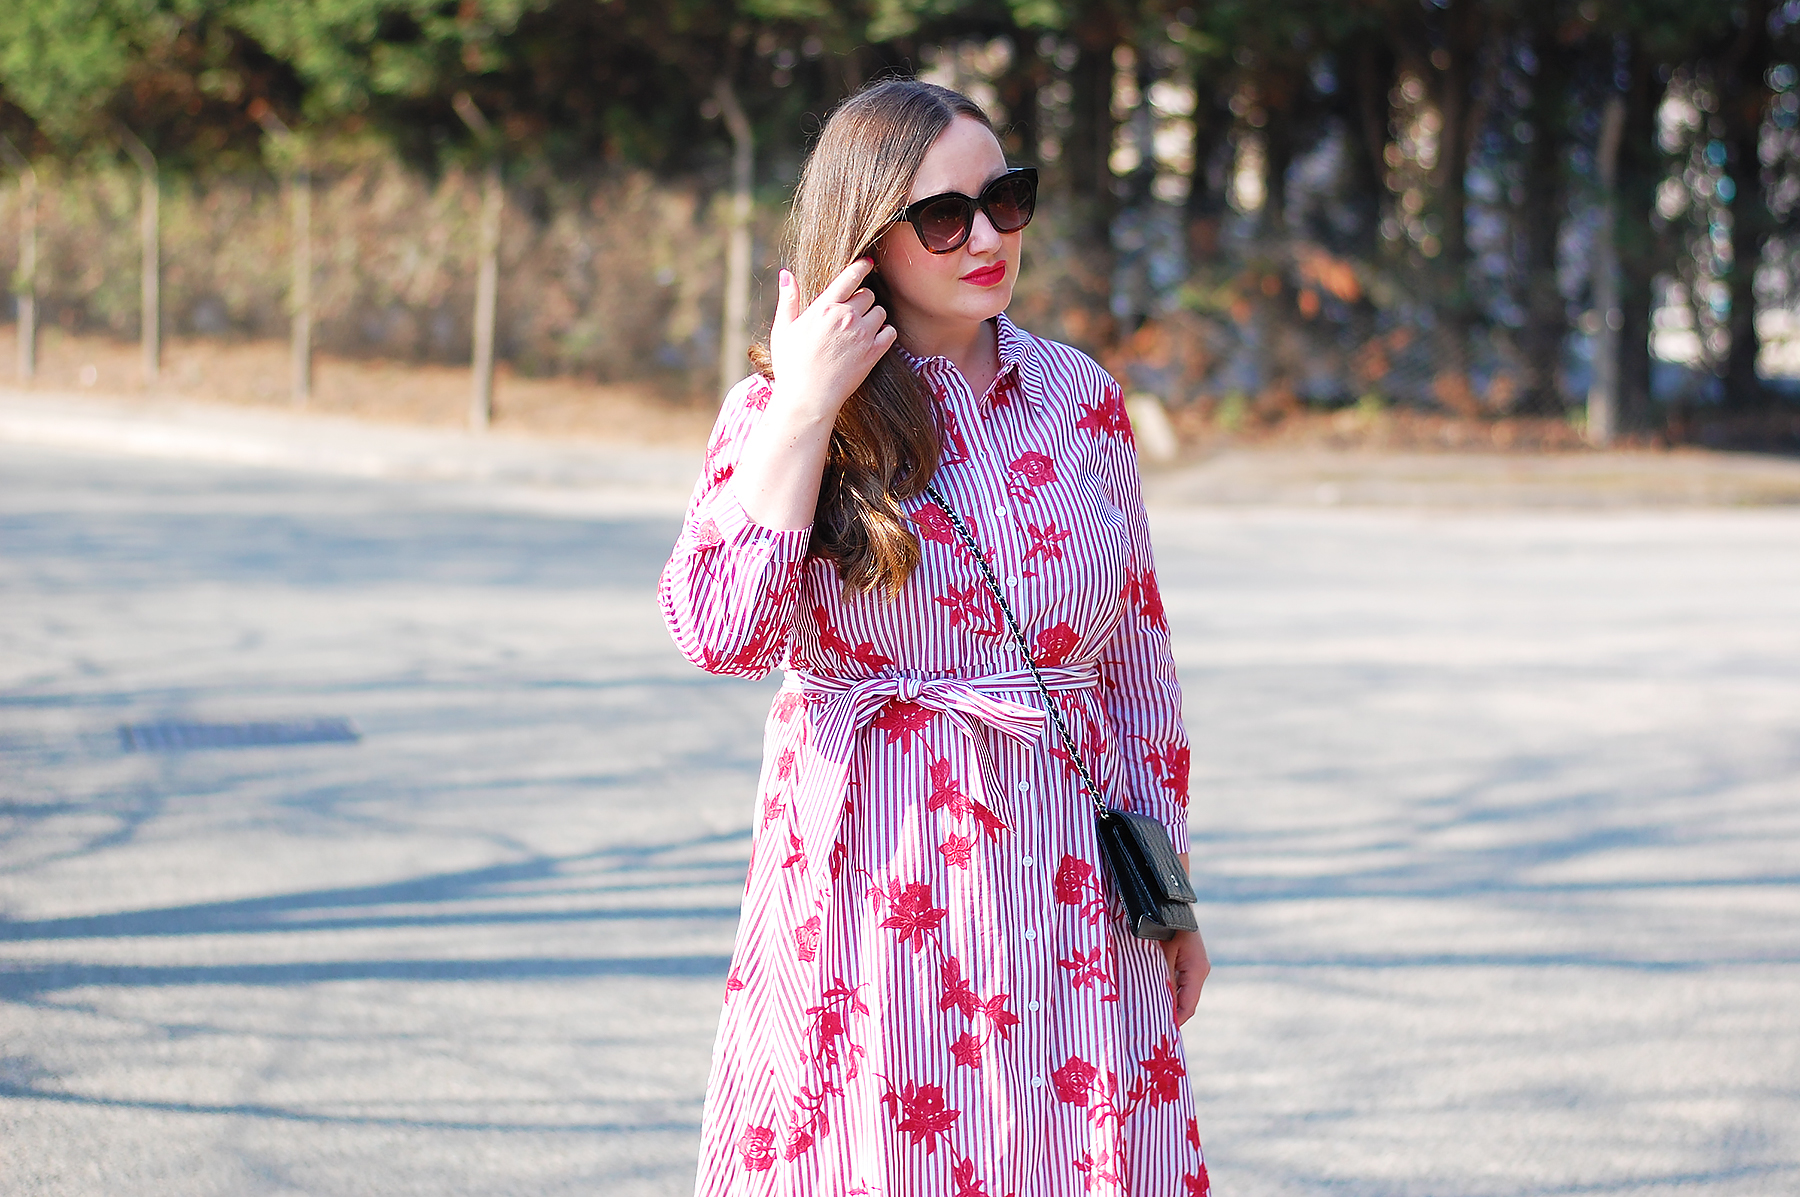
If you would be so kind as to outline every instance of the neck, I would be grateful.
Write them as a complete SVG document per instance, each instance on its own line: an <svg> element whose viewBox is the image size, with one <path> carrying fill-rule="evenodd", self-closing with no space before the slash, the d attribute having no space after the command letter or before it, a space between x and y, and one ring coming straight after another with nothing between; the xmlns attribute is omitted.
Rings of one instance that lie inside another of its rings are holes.
<svg viewBox="0 0 1800 1197"><path fill-rule="evenodd" d="M994 321L988 320L971 323L964 321L942 322L913 319L898 331L898 338L907 351L918 357L946 357L974 385L984 376L990 377L997 369L997 329ZM976 386L977 394L983 388Z"/></svg>

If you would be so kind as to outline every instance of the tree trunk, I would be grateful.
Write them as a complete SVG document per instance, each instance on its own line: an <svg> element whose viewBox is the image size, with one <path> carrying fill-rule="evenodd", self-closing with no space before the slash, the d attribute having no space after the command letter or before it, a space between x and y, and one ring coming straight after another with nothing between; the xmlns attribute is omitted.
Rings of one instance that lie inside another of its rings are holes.
<svg viewBox="0 0 1800 1197"><path fill-rule="evenodd" d="M1612 443L1618 430L1619 396L1619 334L1623 327L1619 291L1617 246L1615 241L1617 164L1625 117L1625 100L1615 93L1609 96L1603 110L1596 164L1601 191L1601 220L1595 233L1592 289L1599 322L1592 347L1593 375L1587 402L1587 437L1592 444L1605 447Z"/></svg>
<svg viewBox="0 0 1800 1197"><path fill-rule="evenodd" d="M1562 354L1569 330L1566 303L1558 284L1558 236L1568 199L1568 182L1564 165L1569 137L1565 116L1574 67L1572 51L1560 43L1554 23L1545 19L1531 31L1537 66L1525 115L1534 136L1524 163L1524 203L1520 215L1525 271L1525 321L1521 337L1524 365L1519 411L1534 415L1561 415L1565 402L1558 384Z"/></svg>
<svg viewBox="0 0 1800 1197"><path fill-rule="evenodd" d="M19 176L20 216L19 241L19 264L13 284L17 313L17 373L20 382L28 382L35 376L37 231L39 191L35 169L4 136L0 136L0 155Z"/></svg>
<svg viewBox="0 0 1800 1197"><path fill-rule="evenodd" d="M473 371L470 418L472 428L485 429L492 421L497 309L498 253L504 202L504 185L499 161L491 158L484 171L482 205L479 229L479 267L474 324Z"/></svg>
<svg viewBox="0 0 1800 1197"><path fill-rule="evenodd" d="M1361 247L1372 261L1380 252L1380 226L1386 204L1388 167L1385 158L1390 132L1390 105L1388 97L1394 83L1395 65L1391 50L1376 36L1366 34L1358 38L1343 84L1353 92L1346 101L1347 119L1362 153L1353 155L1354 161L1349 168L1354 193L1367 199L1369 217L1362 228Z"/></svg>
<svg viewBox="0 0 1800 1197"><path fill-rule="evenodd" d="M1622 432L1644 431L1651 426L1651 365L1650 340L1654 301L1654 279L1660 262L1660 238L1652 219L1663 162L1657 139L1656 114L1664 91L1657 74L1657 65L1634 35L1629 46L1630 60L1615 206L1616 220L1614 241L1619 263L1619 305L1621 320L1618 344L1618 430Z"/></svg>
<svg viewBox="0 0 1800 1197"><path fill-rule="evenodd" d="M292 400L295 405L303 407L310 401L312 389L312 253L311 230L312 186L309 168L302 164L296 164L290 180L292 233L292 276L290 292L291 326L291 378Z"/></svg>
<svg viewBox="0 0 1800 1197"><path fill-rule="evenodd" d="M140 234L141 240L141 298L140 311L142 366L145 385L153 385L158 379L160 367L160 271L159 206L160 192L157 161L146 145L127 129L120 127L121 139L127 152L141 172Z"/></svg>
<svg viewBox="0 0 1800 1197"><path fill-rule="evenodd" d="M1466 167L1472 131L1476 72L1485 26L1483 5L1477 0L1449 0L1445 17L1447 66L1441 73L1438 89L1441 120L1436 187L1442 230L1439 270L1440 369L1437 391L1447 404L1472 415L1469 338L1473 321L1468 288L1469 253L1467 241Z"/></svg>
<svg viewBox="0 0 1800 1197"><path fill-rule="evenodd" d="M1744 27L1719 68L1720 112L1725 124L1726 170L1736 189L1730 201L1732 261L1726 279L1730 295L1730 340L1725 377L1725 406L1742 412L1768 407L1774 396L1756 374L1761 341L1755 326L1754 278L1775 225L1765 199L1759 150L1760 133L1769 98L1766 76L1774 55L1767 31L1769 0L1750 0L1744 7Z"/></svg>
<svg viewBox="0 0 1800 1197"><path fill-rule="evenodd" d="M720 398L744 376L750 339L748 324L752 273L752 244L750 224L753 212L754 150L753 131L729 80L721 76L715 83L715 97L733 142L733 194L729 213L725 291L723 299L719 369Z"/></svg>
<svg viewBox="0 0 1800 1197"><path fill-rule="evenodd" d="M1066 297L1073 304L1084 306L1095 319L1073 339L1085 350L1102 355L1116 343L1117 327L1112 311L1112 289L1117 260L1112 241L1112 225L1118 209L1109 160L1116 128L1111 109L1115 67L1112 59L1120 38L1115 22L1103 9L1095 8L1092 15L1070 32L1079 52L1070 74L1072 122L1063 148L1064 176L1069 192L1075 253L1071 273L1080 283L1080 294Z"/></svg>

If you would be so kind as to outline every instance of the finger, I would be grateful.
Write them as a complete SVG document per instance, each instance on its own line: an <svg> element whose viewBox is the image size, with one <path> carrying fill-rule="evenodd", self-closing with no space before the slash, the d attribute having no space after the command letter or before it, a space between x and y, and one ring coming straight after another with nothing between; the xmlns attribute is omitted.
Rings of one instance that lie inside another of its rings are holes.
<svg viewBox="0 0 1800 1197"><path fill-rule="evenodd" d="M775 327L781 327L791 323L798 314L798 293L793 277L788 270L782 269L778 276L778 299L774 322Z"/></svg>
<svg viewBox="0 0 1800 1197"><path fill-rule="evenodd" d="M871 258L859 258L848 266L824 289L819 298L819 302L832 303L843 303L858 289L865 278L872 270L874 265Z"/></svg>
<svg viewBox="0 0 1800 1197"><path fill-rule="evenodd" d="M845 301L848 306L859 315L866 314L875 304L875 297L872 291L866 288L861 288L856 291Z"/></svg>

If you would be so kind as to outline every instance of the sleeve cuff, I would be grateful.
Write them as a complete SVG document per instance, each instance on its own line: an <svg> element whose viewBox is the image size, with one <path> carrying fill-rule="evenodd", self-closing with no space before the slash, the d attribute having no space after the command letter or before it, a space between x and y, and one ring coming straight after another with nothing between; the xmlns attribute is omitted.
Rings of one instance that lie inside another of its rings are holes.
<svg viewBox="0 0 1800 1197"><path fill-rule="evenodd" d="M792 530L773 530L759 523L745 511L731 487L727 485L708 517L714 525L721 547L730 550L755 549L765 551L772 562L791 563L804 559L811 537L812 525Z"/></svg>

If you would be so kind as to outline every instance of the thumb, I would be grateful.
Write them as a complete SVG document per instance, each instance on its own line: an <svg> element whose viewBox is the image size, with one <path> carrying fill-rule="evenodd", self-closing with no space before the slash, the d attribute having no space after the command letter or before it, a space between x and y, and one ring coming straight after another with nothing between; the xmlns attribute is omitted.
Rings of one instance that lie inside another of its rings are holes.
<svg viewBox="0 0 1800 1197"><path fill-rule="evenodd" d="M794 278L786 268L780 270L778 277L778 298L774 321L774 325L778 328L791 323L798 316L799 302L798 293Z"/></svg>

